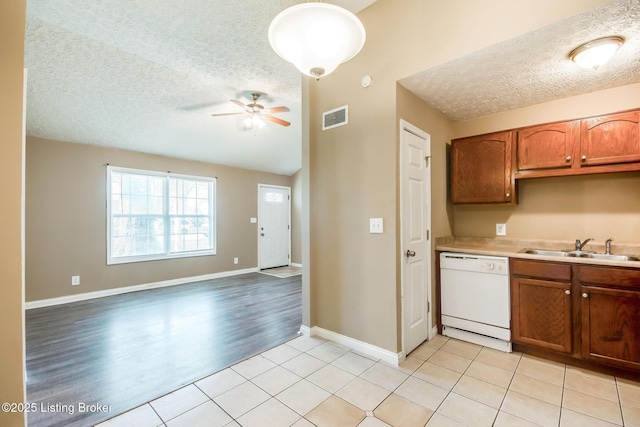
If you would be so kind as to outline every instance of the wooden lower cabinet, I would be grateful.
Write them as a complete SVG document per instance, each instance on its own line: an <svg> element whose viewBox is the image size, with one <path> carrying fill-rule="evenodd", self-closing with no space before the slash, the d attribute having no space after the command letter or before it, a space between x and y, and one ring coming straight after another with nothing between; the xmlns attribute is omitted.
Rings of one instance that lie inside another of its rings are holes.
<svg viewBox="0 0 640 427"><path fill-rule="evenodd" d="M582 273L580 285L582 317L582 357L600 363L636 370L640 370L640 271L625 269L590 267L581 267L578 273Z"/></svg>
<svg viewBox="0 0 640 427"><path fill-rule="evenodd" d="M634 379L640 378L640 268L615 267L569 263L526 260L511 258L512 341L516 350L533 353L544 357L558 355L556 360L568 363L573 359L577 365L605 370L616 369L615 374L626 373Z"/></svg>
<svg viewBox="0 0 640 427"><path fill-rule="evenodd" d="M513 260L512 265L511 292L512 308L512 341L567 353L571 353L573 336L572 325L571 276L570 265L544 262ZM526 278L520 275L533 275Z"/></svg>

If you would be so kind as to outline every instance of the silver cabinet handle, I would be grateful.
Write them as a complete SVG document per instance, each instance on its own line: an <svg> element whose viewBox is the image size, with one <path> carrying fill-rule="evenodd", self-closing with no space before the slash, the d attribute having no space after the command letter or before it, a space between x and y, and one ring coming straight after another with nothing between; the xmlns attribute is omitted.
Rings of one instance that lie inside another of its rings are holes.
<svg viewBox="0 0 640 427"><path fill-rule="evenodd" d="M510 197L510 193L506 193L506 197Z"/></svg>
<svg viewBox="0 0 640 427"><path fill-rule="evenodd" d="M571 160L571 156L567 156L566 158L566 162L570 162Z"/></svg>
<svg viewBox="0 0 640 427"><path fill-rule="evenodd" d="M587 156L585 155L584 154L581 158L582 161L586 161L587 160Z"/></svg>
<svg viewBox="0 0 640 427"><path fill-rule="evenodd" d="M585 292L586 293L582 293L582 297L584 298L588 298L588 294Z"/></svg>
<svg viewBox="0 0 640 427"><path fill-rule="evenodd" d="M406 255L408 257L414 257L416 255L415 251L407 250Z"/></svg>
<svg viewBox="0 0 640 427"><path fill-rule="evenodd" d="M565 294L568 295L572 294L571 293L571 291L569 290L565 290Z"/></svg>

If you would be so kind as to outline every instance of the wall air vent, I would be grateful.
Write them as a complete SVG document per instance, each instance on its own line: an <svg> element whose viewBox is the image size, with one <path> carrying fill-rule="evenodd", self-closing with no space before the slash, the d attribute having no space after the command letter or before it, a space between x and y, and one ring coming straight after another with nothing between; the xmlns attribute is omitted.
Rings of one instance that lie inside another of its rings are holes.
<svg viewBox="0 0 640 427"><path fill-rule="evenodd" d="M322 124L322 131L341 126L348 124L348 105L345 105L329 111L323 113Z"/></svg>

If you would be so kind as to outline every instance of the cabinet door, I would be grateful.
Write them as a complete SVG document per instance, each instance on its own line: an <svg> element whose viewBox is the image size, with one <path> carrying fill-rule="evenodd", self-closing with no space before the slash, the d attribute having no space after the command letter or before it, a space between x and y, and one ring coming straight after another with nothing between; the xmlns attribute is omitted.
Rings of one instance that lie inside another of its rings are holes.
<svg viewBox="0 0 640 427"><path fill-rule="evenodd" d="M572 343L571 284L567 282L558 282L512 277L511 281L512 301L512 341L537 346L544 348L567 353L572 353Z"/></svg>
<svg viewBox="0 0 640 427"><path fill-rule="evenodd" d="M578 121L567 122L528 127L518 131L517 146L517 164L518 170L528 170L558 168L570 168L572 165L574 147L579 138L580 130Z"/></svg>
<svg viewBox="0 0 640 427"><path fill-rule="evenodd" d="M610 365L638 370L640 366L640 291L622 290L590 286L582 286L582 356L588 359Z"/></svg>
<svg viewBox="0 0 640 427"><path fill-rule="evenodd" d="M452 170L451 191L453 203L507 203L515 201L514 184L512 173L512 132L500 132L497 133L455 140L452 141Z"/></svg>
<svg viewBox="0 0 640 427"><path fill-rule="evenodd" d="M581 125L581 155L580 162L581 166L601 165L610 164L634 162L640 161L640 111L629 112L598 117L582 120Z"/></svg>

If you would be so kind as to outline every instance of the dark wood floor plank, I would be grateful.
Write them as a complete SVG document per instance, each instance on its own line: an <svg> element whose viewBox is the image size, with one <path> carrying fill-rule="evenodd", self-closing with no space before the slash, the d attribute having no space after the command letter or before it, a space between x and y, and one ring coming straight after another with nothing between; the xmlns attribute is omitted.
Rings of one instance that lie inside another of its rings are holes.
<svg viewBox="0 0 640 427"><path fill-rule="evenodd" d="M279 278L257 273L114 296L26 311L27 383L28 401L48 405L60 404L74 407L75 413L34 412L28 415L29 427L68 426L88 426L121 413L295 337L301 324L301 276ZM111 405L111 413L77 413L79 403Z"/></svg>

